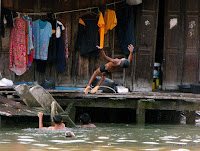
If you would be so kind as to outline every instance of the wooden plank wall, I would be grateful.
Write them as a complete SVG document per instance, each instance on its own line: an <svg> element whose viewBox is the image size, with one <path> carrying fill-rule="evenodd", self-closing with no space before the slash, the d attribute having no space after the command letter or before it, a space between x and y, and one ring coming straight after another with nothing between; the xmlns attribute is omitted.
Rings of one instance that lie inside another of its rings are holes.
<svg viewBox="0 0 200 151"><path fill-rule="evenodd" d="M63 86L85 86L95 69L101 65L105 64L107 61L101 57L89 58L84 58L80 56L80 52L74 50L74 43L76 39L78 28L78 16L85 12L84 11L80 12L77 12L61 14L57 16L60 21L65 25L67 24L68 28L69 57L66 61L67 65L67 72L60 74L58 72L55 64L48 64L47 68L45 73L39 73L36 69L37 67L35 61L29 70L25 74L21 76L17 76L9 70L9 57L8 59L9 51L9 47L10 29L6 28L6 34L5 38L2 38L2 42L0 70L3 76L16 82L27 81L38 81L40 85L46 78L56 79L56 85ZM22 0L3 0L2 5L7 8L21 12L59 12L69 10L74 10L84 8L100 6L105 6L106 3L111 3L115 0L88 0L84 1L80 0L70 0L66 1L62 0L28 0L30 1ZM105 36L105 46L104 44L106 54L112 57L123 57L116 34L115 29L108 32ZM130 88L132 88L133 70L133 64L130 70L122 71L112 74L111 78L117 81L126 85ZM116 6L112 5L106 7L110 9L115 9Z"/></svg>
<svg viewBox="0 0 200 151"><path fill-rule="evenodd" d="M200 79L199 72L199 48L200 50L199 43L199 18L200 6L199 8L200 1L196 0L166 0L165 36L164 60L164 68L163 75L164 73L163 84L163 89L170 90L178 89L178 85L186 85L195 84L199 83ZM170 27L173 20L177 20L175 26Z"/></svg>

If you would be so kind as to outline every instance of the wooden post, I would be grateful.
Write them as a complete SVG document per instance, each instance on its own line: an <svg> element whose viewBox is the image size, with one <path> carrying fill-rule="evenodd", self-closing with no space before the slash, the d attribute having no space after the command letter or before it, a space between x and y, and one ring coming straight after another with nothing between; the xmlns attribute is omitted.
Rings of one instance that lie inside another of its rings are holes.
<svg viewBox="0 0 200 151"><path fill-rule="evenodd" d="M66 110L64 111L68 114L72 121L75 121L76 110L74 102L72 102L68 104Z"/></svg>
<svg viewBox="0 0 200 151"><path fill-rule="evenodd" d="M2 41L1 36L2 38L2 33L1 28L0 29L0 56L1 58L2 46ZM0 1L0 27L1 27L1 23L2 25L1 20L1 9L2 5L1 4L1 0Z"/></svg>
<svg viewBox="0 0 200 151"><path fill-rule="evenodd" d="M71 48L73 52L72 51L73 56L72 54L72 60L71 69L73 70L70 70L71 74L69 75L71 76L73 85L77 85L78 81L76 80L78 80L79 70L79 66L80 60L78 51L75 51L74 44L71 44L72 48ZM78 30L77 19L79 15L79 12L73 12L75 13L71 13L71 28L72 26L71 31L71 43L74 43L76 40L76 35ZM79 9L79 1L72 0L72 4L71 8L74 9Z"/></svg>
<svg viewBox="0 0 200 151"><path fill-rule="evenodd" d="M41 0L37 0L35 1L34 2L34 12L41 12Z"/></svg>
<svg viewBox="0 0 200 151"><path fill-rule="evenodd" d="M137 124L145 124L145 101L141 100L138 100L137 104L136 115L136 120Z"/></svg>
<svg viewBox="0 0 200 151"><path fill-rule="evenodd" d="M186 124L195 124L195 111L189 111L187 112L186 113Z"/></svg>

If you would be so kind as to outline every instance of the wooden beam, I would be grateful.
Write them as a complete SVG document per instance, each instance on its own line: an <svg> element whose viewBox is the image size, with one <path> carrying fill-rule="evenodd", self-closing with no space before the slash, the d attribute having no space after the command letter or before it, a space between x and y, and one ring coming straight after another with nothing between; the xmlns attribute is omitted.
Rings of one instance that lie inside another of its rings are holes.
<svg viewBox="0 0 200 151"><path fill-rule="evenodd" d="M71 120L75 122L76 111L75 104L74 102L70 102L67 106L67 108L65 110L66 113L70 116Z"/></svg>
<svg viewBox="0 0 200 151"><path fill-rule="evenodd" d="M41 0L35 0L34 3L34 12L38 12L37 13L41 12Z"/></svg>
<svg viewBox="0 0 200 151"><path fill-rule="evenodd" d="M145 124L145 102L142 100L138 100L136 112L136 120L137 124Z"/></svg>
<svg viewBox="0 0 200 151"><path fill-rule="evenodd" d="M2 37L1 39L2 35L1 31L2 33L1 28L0 28L0 29L0 56L1 58L2 46ZM1 27L1 23L2 25L1 20L1 8L2 10L1 6L2 8L1 2L2 4L1 0L0 1L0 26Z"/></svg>
<svg viewBox="0 0 200 151"><path fill-rule="evenodd" d="M195 124L195 111L189 111L187 112L186 113L186 124Z"/></svg>

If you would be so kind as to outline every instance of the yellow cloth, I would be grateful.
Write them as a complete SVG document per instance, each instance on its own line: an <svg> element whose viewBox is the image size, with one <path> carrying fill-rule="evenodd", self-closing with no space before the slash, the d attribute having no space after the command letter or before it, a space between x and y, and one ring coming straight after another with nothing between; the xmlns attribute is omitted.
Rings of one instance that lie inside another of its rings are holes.
<svg viewBox="0 0 200 151"><path fill-rule="evenodd" d="M105 34L106 34L108 30L112 30L117 24L117 20L115 11L113 10L107 9L105 12L104 20L105 22Z"/></svg>
<svg viewBox="0 0 200 151"><path fill-rule="evenodd" d="M80 17L79 19L79 23L85 26L86 26L84 22Z"/></svg>
<svg viewBox="0 0 200 151"><path fill-rule="evenodd" d="M104 43L104 34L105 24L104 19L102 13L103 12L99 12L99 17L98 24L99 28L100 40L100 47L102 47L103 49Z"/></svg>
<svg viewBox="0 0 200 151"><path fill-rule="evenodd" d="M100 47L102 47L103 49L104 43L104 34L106 34L108 30L112 30L117 24L117 20L115 11L113 10L108 9L105 11L105 15L103 19L103 17L102 12L99 12L99 17L98 24L99 28L100 40Z"/></svg>

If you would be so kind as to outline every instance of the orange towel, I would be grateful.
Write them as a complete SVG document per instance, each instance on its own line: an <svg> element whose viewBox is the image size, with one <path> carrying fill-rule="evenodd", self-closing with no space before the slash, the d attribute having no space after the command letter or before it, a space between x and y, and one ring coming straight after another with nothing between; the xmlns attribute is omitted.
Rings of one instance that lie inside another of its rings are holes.
<svg viewBox="0 0 200 151"><path fill-rule="evenodd" d="M106 34L108 30L112 30L117 24L117 20L115 11L113 10L107 9L105 12L104 20L105 22L105 34Z"/></svg>
<svg viewBox="0 0 200 151"><path fill-rule="evenodd" d="M99 17L98 24L99 28L100 40L100 47L102 47L103 49L104 43L104 36L105 24L103 16L101 12L99 12Z"/></svg>

